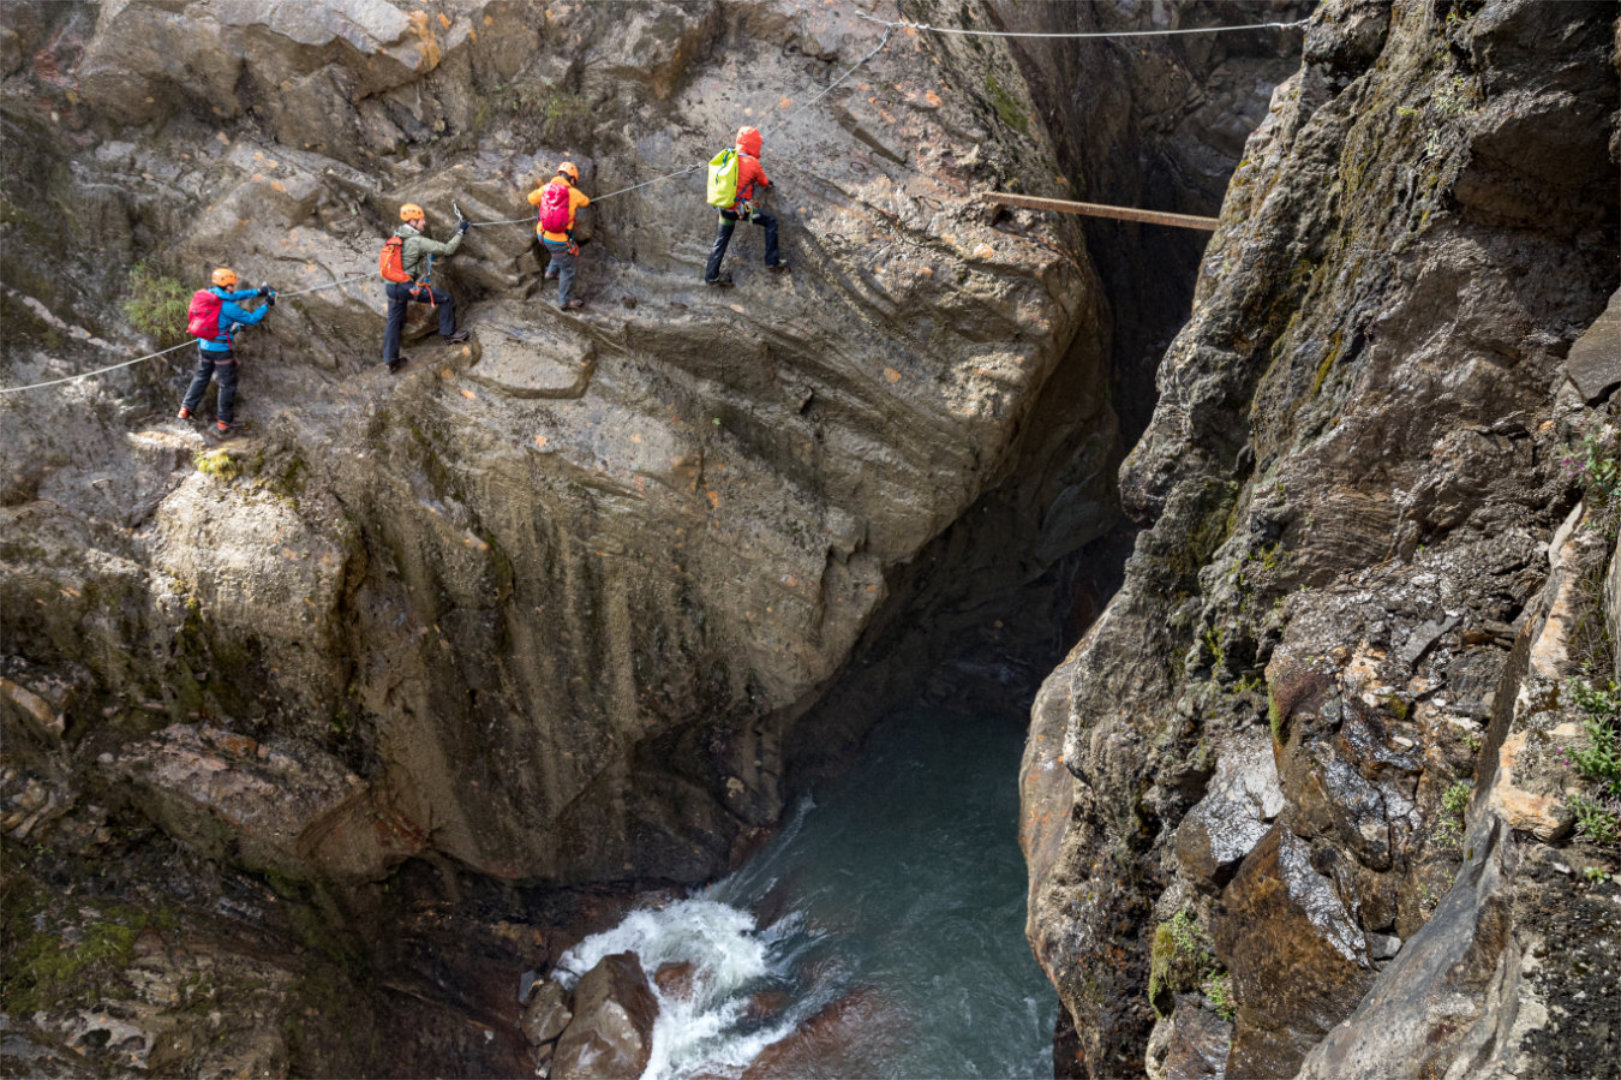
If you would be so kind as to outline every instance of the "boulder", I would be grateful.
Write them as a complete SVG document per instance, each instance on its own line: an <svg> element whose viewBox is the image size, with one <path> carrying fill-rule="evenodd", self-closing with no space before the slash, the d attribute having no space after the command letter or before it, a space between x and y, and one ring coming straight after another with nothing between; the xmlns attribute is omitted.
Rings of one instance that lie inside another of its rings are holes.
<svg viewBox="0 0 1621 1080"><path fill-rule="evenodd" d="M636 954L628 952L606 956L581 978L575 989L573 1017L559 1039L553 1060L551 1075L559 1080L633 1080L641 1075L650 1057L653 1025L658 1012L656 1000Z"/></svg>
<svg viewBox="0 0 1621 1080"><path fill-rule="evenodd" d="M522 1032L530 1045L537 1048L558 1038L569 1025L573 1017L567 991L556 982L546 981L536 988L524 1010L520 1024Z"/></svg>
<svg viewBox="0 0 1621 1080"><path fill-rule="evenodd" d="M1264 731L1251 728L1223 752L1205 796L1180 823L1175 850L1184 871L1205 889L1218 890L1229 881L1240 862L1268 832L1270 824L1284 808L1284 795L1279 783L1271 742Z"/></svg>
<svg viewBox="0 0 1621 1080"><path fill-rule="evenodd" d="M1145 1070L1150 1080L1220 1080L1225 1076L1228 1055L1232 1042L1233 1024L1210 1009L1202 1007L1202 998L1196 994L1178 994L1172 1014L1157 1023L1148 1045Z"/></svg>
<svg viewBox="0 0 1621 1080"><path fill-rule="evenodd" d="M1362 931L1352 921L1332 883L1312 868L1308 846L1282 826L1275 824L1244 862L1222 894L1220 908L1211 921L1215 951L1230 973L1232 991L1239 1008L1227 1075L1235 1079L1292 1075L1311 1046L1354 1009L1372 978Z"/></svg>

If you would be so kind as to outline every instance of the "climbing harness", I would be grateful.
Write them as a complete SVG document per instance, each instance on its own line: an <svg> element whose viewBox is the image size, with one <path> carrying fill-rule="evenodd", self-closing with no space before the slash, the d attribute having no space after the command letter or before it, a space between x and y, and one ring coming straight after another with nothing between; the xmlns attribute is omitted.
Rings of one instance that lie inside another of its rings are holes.
<svg viewBox="0 0 1621 1080"><path fill-rule="evenodd" d="M180 344L126 361L71 376L16 387L0 387L0 395L15 393L72 382L134 365L193 346L196 342L189 340ZM278 300L341 287L355 281L367 279L370 275L361 274L349 276L327 284L292 292L275 292Z"/></svg>

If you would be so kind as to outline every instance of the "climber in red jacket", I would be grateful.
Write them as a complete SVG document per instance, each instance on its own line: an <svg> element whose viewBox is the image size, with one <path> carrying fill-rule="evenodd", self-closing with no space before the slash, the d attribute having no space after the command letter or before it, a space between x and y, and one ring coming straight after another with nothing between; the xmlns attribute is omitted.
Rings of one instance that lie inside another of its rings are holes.
<svg viewBox="0 0 1621 1080"><path fill-rule="evenodd" d="M768 270L779 273L790 271L789 263L781 260L778 243L778 224L776 218L752 205L757 187L769 189L772 185L759 161L764 138L755 127L743 126L737 132L735 148L738 155L738 176L737 199L730 208L722 207L719 211L718 232L705 270L705 282L711 286L724 287L733 285L731 274L720 274L720 267L738 220L751 221L765 229L765 246L764 261Z"/></svg>

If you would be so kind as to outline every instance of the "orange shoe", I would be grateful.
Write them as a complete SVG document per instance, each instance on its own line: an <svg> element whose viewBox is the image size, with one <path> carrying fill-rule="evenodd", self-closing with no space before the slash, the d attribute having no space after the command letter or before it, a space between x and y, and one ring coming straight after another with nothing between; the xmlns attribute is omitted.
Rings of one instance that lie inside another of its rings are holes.
<svg viewBox="0 0 1621 1080"><path fill-rule="evenodd" d="M177 419L184 421L191 419L193 415L190 409L182 405L177 414Z"/></svg>

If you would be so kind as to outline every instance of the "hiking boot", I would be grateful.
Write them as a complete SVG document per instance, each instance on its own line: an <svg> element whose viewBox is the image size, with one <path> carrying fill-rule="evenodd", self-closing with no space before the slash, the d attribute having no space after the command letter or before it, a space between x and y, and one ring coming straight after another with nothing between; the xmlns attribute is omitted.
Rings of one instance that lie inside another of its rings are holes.
<svg viewBox="0 0 1621 1080"><path fill-rule="evenodd" d="M731 274L728 272L720 275L714 279L705 279L706 285L713 287L722 288L733 287L735 283Z"/></svg>
<svg viewBox="0 0 1621 1080"><path fill-rule="evenodd" d="M559 276L559 272L554 268L549 268L545 271L543 276L545 280L556 280Z"/></svg>
<svg viewBox="0 0 1621 1080"><path fill-rule="evenodd" d="M241 422L234 422L218 419L214 427L214 434L220 438L225 438L230 437L238 432L243 426Z"/></svg>
<svg viewBox="0 0 1621 1080"><path fill-rule="evenodd" d="M788 262L784 261L777 264L767 266L766 269L771 272L776 274L787 273L791 273L791 267Z"/></svg>
<svg viewBox="0 0 1621 1080"><path fill-rule="evenodd" d="M390 374L396 374L408 362L408 358L403 356L399 356L386 363L386 368Z"/></svg>
<svg viewBox="0 0 1621 1080"><path fill-rule="evenodd" d="M184 421L189 420L193 418L193 413L188 407L181 406L177 414L177 419Z"/></svg>
<svg viewBox="0 0 1621 1080"><path fill-rule="evenodd" d="M576 299L571 299L568 303L562 306L561 310L568 311L575 311L584 309L586 305L582 300Z"/></svg>
<svg viewBox="0 0 1621 1080"><path fill-rule="evenodd" d="M470 335L466 330L459 329L451 334L443 337L444 341L451 344L460 343L467 341Z"/></svg>

